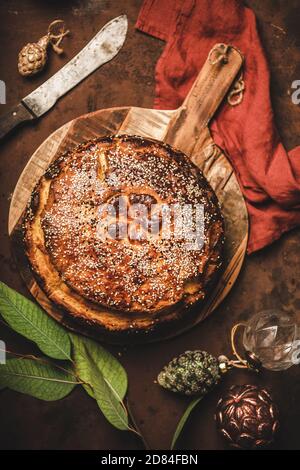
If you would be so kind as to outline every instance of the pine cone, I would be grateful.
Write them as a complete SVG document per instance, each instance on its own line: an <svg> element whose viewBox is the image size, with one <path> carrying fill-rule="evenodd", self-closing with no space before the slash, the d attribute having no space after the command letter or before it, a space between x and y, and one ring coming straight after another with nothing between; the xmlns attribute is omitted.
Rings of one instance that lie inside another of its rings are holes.
<svg viewBox="0 0 300 470"><path fill-rule="evenodd" d="M171 391L191 396L192 395L205 395L213 386L219 382L220 378L219 365L217 359L205 351L195 350L197 351L187 351L171 361L160 373L158 376L158 383L163 387Z"/></svg>
<svg viewBox="0 0 300 470"><path fill-rule="evenodd" d="M231 446L242 449L250 449L262 447L270 444L274 439L275 435L279 428L278 413L277 409L270 394L265 389L250 385L236 385L231 387L225 396L219 400L215 417L218 429Z"/></svg>

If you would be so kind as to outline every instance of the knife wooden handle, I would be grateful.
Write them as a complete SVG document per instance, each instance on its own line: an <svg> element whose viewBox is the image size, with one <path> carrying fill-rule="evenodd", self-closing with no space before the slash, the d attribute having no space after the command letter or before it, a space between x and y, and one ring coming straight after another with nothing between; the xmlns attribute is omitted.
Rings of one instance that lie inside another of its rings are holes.
<svg viewBox="0 0 300 470"><path fill-rule="evenodd" d="M35 118L25 107L21 102L16 107L12 108L7 112L1 115L0 116L0 140L14 128L23 122L31 120Z"/></svg>

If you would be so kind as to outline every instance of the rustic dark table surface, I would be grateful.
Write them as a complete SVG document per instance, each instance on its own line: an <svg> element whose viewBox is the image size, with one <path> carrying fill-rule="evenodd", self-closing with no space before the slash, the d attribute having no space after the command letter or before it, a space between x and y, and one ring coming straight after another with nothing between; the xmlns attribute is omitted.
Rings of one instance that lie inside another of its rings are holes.
<svg viewBox="0 0 300 470"><path fill-rule="evenodd" d="M7 231L7 221L10 198L20 174L29 157L45 138L57 128L77 116L97 109L123 105L152 107L154 92L154 66L165 44L137 31L133 27L143 0L2 0L0 4L0 51L1 63L0 78L7 84L7 105L0 105L3 112L40 84L83 47L108 20L125 12L129 19L129 33L124 47L115 59L98 70L61 100L49 113L33 125L24 126L1 142L0 153L1 180L0 193L1 215L0 246L1 280L28 296L12 258ZM185 400L167 393L154 383L155 375L168 360L187 349L202 348L215 354L230 353L229 331L233 323L247 319L253 312L274 307L296 312L300 310L300 230L294 230L268 248L246 258L242 271L230 295L210 318L187 333L177 338L158 344L124 348L110 348L113 352L118 353L129 374L129 404L136 421L151 448L168 448L176 424L186 405ZM7 390L0 392L0 449L135 449L141 447L134 436L116 431L104 419L93 400L79 389L62 401L49 403ZM283 140L288 149L300 144L300 107L292 104L290 94L292 81L300 78L300 0L249 0L248 4L256 12L261 35L272 73L271 93L278 126ZM216 431L213 416L217 400L229 384L253 382L271 387L281 411L281 431L274 449L300 449L300 370L298 365L282 373L266 372L259 377L242 371L234 371L226 376L222 384L201 403L190 421L180 442L180 447L188 449L222 449L226 447ZM31 80L24 79L17 73L17 54L23 45L39 38L47 31L48 24L55 18L64 18L73 35L64 41L66 55L60 58L52 52L47 69L39 76ZM12 350L24 353L32 352L32 346L0 324L0 336Z"/></svg>

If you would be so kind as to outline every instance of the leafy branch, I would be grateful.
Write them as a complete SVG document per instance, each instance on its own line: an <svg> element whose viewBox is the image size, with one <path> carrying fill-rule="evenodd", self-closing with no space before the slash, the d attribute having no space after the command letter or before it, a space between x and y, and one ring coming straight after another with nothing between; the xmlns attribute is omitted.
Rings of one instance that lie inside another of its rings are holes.
<svg viewBox="0 0 300 470"><path fill-rule="evenodd" d="M127 391L128 383L126 371L116 358L95 341L72 333L68 333L64 328L51 318L37 305L12 289L0 281L0 314L4 320L13 330L35 343L44 354L49 357L49 361L43 357L27 356L11 353L20 357L7 360L6 364L0 364L0 389L7 388L47 401L62 399L69 394L77 385L81 385L84 389L96 402L106 419L117 429L131 431L140 436L139 432L130 426L126 407L123 401Z"/></svg>

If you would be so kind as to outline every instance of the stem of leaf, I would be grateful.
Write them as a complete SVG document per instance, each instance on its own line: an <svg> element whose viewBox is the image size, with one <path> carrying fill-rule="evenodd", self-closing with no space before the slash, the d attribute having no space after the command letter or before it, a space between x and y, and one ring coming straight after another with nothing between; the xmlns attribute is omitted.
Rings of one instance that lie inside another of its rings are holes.
<svg viewBox="0 0 300 470"><path fill-rule="evenodd" d="M76 383L81 384L83 383L79 377L73 371L69 369L65 369L65 368L59 365L54 362L50 362L38 357L37 357L33 355L27 355L16 353L12 351L5 349L0 349L1 352L5 352L14 356L24 359L31 359L44 364L49 365L50 365L67 373L77 379Z"/></svg>
<svg viewBox="0 0 300 470"><path fill-rule="evenodd" d="M129 428L130 430L131 431L136 434L143 443L144 446L146 450L150 450L150 447L147 441L140 430L137 424L129 405L129 400L127 399L126 401L128 414L134 426L134 428Z"/></svg>

